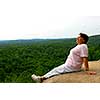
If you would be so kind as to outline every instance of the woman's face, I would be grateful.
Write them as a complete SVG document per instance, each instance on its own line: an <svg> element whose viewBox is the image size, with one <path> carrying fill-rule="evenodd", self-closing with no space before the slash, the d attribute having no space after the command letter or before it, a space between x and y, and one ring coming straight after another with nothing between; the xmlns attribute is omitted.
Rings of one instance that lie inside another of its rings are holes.
<svg viewBox="0 0 100 100"><path fill-rule="evenodd" d="M85 42L84 38L81 37L81 35L79 35L76 40L76 43L79 44L83 44Z"/></svg>

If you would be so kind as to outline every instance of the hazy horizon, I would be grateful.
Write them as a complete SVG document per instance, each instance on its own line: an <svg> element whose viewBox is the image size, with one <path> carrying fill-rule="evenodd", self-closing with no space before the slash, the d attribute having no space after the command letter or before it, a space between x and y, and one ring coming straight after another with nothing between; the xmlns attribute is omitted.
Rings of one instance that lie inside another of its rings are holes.
<svg viewBox="0 0 100 100"><path fill-rule="evenodd" d="M91 10L92 12L88 11L88 9L84 8L84 11L82 8L80 12L79 9L80 8L76 5L72 5L72 3L70 0L69 4L66 4L66 0L60 0L62 1L54 0L49 0L51 1L45 0L35 0L37 1L31 0L16 0L18 1L10 0L4 0L0 1L0 40L8 40L27 39L35 39L39 38L44 39L63 38L71 38L69 37L75 38L81 32L85 33L90 36L93 35L100 34L100 16L89 15L89 13L93 13L93 10ZM71 8L69 5L70 3L72 6ZM84 3L85 2L82 2L82 6ZM78 12L73 12L75 11L73 10L77 11ZM91 6L90 8L92 9ZM88 8L88 5L87 7ZM73 9L74 7L74 10Z"/></svg>
<svg viewBox="0 0 100 100"><path fill-rule="evenodd" d="M0 41L9 41L16 40L14 41L19 40L33 40L37 39L38 41L38 39L42 40L43 39L44 40L49 39L47 40L51 39L49 40L56 39L72 39L77 37L66 37L64 38L27 38L29 39L26 38L22 39L24 38L20 39L22 38L16 39L7 39L9 40L5 39L1 40ZM95 34L97 35L90 35L89 37L93 36L100 35L100 34Z"/></svg>

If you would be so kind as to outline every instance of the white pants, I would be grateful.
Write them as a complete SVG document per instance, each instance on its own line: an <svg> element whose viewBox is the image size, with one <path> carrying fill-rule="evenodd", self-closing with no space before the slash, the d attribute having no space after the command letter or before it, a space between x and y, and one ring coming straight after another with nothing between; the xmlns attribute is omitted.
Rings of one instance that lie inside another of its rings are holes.
<svg viewBox="0 0 100 100"><path fill-rule="evenodd" d="M68 65L64 64L61 65L53 69L42 77L48 78L52 76L64 73L76 71L78 70L75 70L71 69Z"/></svg>

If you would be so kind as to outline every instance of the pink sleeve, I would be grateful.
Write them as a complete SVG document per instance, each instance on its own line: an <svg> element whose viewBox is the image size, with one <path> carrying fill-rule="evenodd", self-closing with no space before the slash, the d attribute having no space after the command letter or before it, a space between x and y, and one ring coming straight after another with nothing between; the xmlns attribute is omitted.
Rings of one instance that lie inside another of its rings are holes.
<svg viewBox="0 0 100 100"><path fill-rule="evenodd" d="M88 57L88 50L87 46L83 45L81 46L80 57Z"/></svg>

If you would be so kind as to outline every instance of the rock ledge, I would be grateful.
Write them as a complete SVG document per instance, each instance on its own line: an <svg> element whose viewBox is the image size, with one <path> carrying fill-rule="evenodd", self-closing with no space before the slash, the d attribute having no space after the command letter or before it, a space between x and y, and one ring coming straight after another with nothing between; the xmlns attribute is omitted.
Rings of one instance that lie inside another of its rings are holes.
<svg viewBox="0 0 100 100"><path fill-rule="evenodd" d="M43 83L100 83L100 60L96 61L89 61L89 66L91 71L96 71L97 74L95 75L89 75L85 72L84 71L72 73L60 74L62 75L55 76L43 81Z"/></svg>

